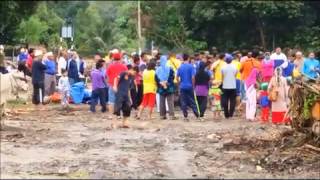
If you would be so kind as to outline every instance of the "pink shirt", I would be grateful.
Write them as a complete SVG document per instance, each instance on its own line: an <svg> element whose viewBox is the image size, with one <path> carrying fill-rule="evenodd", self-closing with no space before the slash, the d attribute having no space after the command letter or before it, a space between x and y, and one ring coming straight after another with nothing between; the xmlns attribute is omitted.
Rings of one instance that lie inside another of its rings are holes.
<svg viewBox="0 0 320 180"><path fill-rule="evenodd" d="M261 72L262 78L266 78L270 77L270 79L273 75L273 73L274 61L272 60L268 60L270 61L263 60L261 66L262 64L261 68Z"/></svg>

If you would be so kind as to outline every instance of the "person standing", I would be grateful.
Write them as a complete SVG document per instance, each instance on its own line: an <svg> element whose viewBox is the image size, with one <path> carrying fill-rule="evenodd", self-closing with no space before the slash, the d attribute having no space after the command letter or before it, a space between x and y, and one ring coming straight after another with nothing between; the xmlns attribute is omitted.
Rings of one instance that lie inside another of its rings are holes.
<svg viewBox="0 0 320 180"><path fill-rule="evenodd" d="M69 59L67 65L68 75L71 87L74 83L76 83L80 81L79 75L79 72L76 60L77 56L74 52L71 56L71 59Z"/></svg>
<svg viewBox="0 0 320 180"><path fill-rule="evenodd" d="M143 85L142 76L142 72L140 72L139 67L140 60L138 55L134 55L133 58L133 67L136 72L135 75L134 79L136 87L135 95L133 98L133 94L131 94L133 99L133 107L136 111L140 105L142 101L143 93Z"/></svg>
<svg viewBox="0 0 320 180"><path fill-rule="evenodd" d="M90 111L92 112L96 112L95 107L98 102L98 98L99 99L101 107L101 112L106 112L106 98L105 83L105 79L102 73L101 74L101 70L103 67L104 60L99 60L96 64L96 68L93 70L92 70L90 74L92 83L92 91L91 100Z"/></svg>
<svg viewBox="0 0 320 180"><path fill-rule="evenodd" d="M109 64L106 70L106 76L108 80L108 87L109 85L108 92L108 109L110 113L113 113L114 111L115 96L115 92L113 88L111 87L114 87L114 82L115 78L119 76L121 72L127 71L127 69L126 65L122 64L121 61L121 54L119 53L112 53L112 57L113 61ZM112 114L110 114L109 119L113 119Z"/></svg>
<svg viewBox="0 0 320 180"><path fill-rule="evenodd" d="M56 64L53 53L52 52L48 52L46 55L47 59L45 60L45 64L47 68L45 71L45 82L44 80L45 86L45 94L46 96L50 96L55 92L56 82L56 76L55 78L56 70Z"/></svg>
<svg viewBox="0 0 320 180"><path fill-rule="evenodd" d="M237 71L236 78L236 108L239 113L240 113L241 105L241 72L240 74L241 62L240 64L241 53L238 51L237 51L233 53L234 55L234 57L231 63L232 64L236 67Z"/></svg>
<svg viewBox="0 0 320 180"><path fill-rule="evenodd" d="M271 60L274 60L274 68L276 68L280 66L283 68L286 68L288 64L286 63L288 63L287 56L283 53L282 52L280 47L277 47L275 51L270 57Z"/></svg>
<svg viewBox="0 0 320 180"><path fill-rule="evenodd" d="M219 59L213 63L212 68L212 69L214 72L214 80L217 81L222 82L222 79L221 68L226 64L224 60L225 55L224 53L220 53L219 55Z"/></svg>
<svg viewBox="0 0 320 180"><path fill-rule="evenodd" d="M0 45L0 73L7 74L5 73L9 73L8 72L6 68L5 61L4 46L2 45Z"/></svg>
<svg viewBox="0 0 320 180"><path fill-rule="evenodd" d="M67 108L69 105L70 89L70 85L69 80L67 75L67 71L64 69L62 69L61 72L61 77L59 79L58 84L58 88L60 92L61 96L61 104L63 108Z"/></svg>
<svg viewBox="0 0 320 180"><path fill-rule="evenodd" d="M31 77L32 61L33 63L34 53L34 49L32 48L30 48L28 52L28 58L27 56L26 66Z"/></svg>
<svg viewBox="0 0 320 180"><path fill-rule="evenodd" d="M60 53L59 51L59 55L57 63L57 78L60 79L58 78L62 76L62 70L65 69L66 71L67 67L67 63L66 59L67 57L67 53L65 51L61 51Z"/></svg>
<svg viewBox="0 0 320 180"><path fill-rule="evenodd" d="M221 71L222 77L222 104L224 111L225 119L232 118L234 113L236 102L236 95L237 97L236 90L236 76L238 71L235 66L231 63L233 58L231 55L227 54L226 53L225 60L227 64L226 65L222 67Z"/></svg>
<svg viewBox="0 0 320 180"><path fill-rule="evenodd" d="M320 71L320 65L319 60L315 59L315 55L313 52L309 53L309 58L305 59L302 66L302 72L307 78L311 78L314 79L319 77Z"/></svg>
<svg viewBox="0 0 320 180"><path fill-rule="evenodd" d="M28 70L26 66L26 63L28 56L27 52L25 48L21 48L20 51L20 52L17 58L18 58L18 69L21 73L21 70L24 74L24 76L28 75Z"/></svg>
<svg viewBox="0 0 320 180"><path fill-rule="evenodd" d="M272 98L270 99L272 102L271 106L272 116L272 123L277 124L285 123L284 122L284 118L285 114L288 110L287 105L288 94L287 89L287 82L286 78L282 76L282 68L278 67L274 70L274 75L271 79L270 83L268 87L268 92Z"/></svg>
<svg viewBox="0 0 320 180"><path fill-rule="evenodd" d="M270 52L266 52L265 55L265 56L261 63L261 70L262 82L269 82L271 80L273 73L274 65L274 61L270 59Z"/></svg>
<svg viewBox="0 0 320 180"><path fill-rule="evenodd" d="M174 70L167 65L167 56L164 55L160 57L160 67L157 68L156 73L156 79L158 87L157 90L160 96L160 115L161 119L166 119L166 100L168 105L169 114L172 120L175 120L176 118L174 115L174 94L175 90L174 81L175 76L174 75Z"/></svg>
<svg viewBox="0 0 320 180"><path fill-rule="evenodd" d="M303 55L301 51L297 51L295 54L294 61L293 60L294 65L293 76L295 78L297 78L301 76L302 64L303 66L304 59Z"/></svg>
<svg viewBox="0 0 320 180"><path fill-rule="evenodd" d="M211 78L210 74L206 71L206 63L205 63L201 61L199 64L198 70L197 71L195 75L195 89L196 97L198 102L200 114L200 120L203 121L204 114L206 110L208 101L208 97L209 85Z"/></svg>
<svg viewBox="0 0 320 180"><path fill-rule="evenodd" d="M177 75L180 89L180 105L181 109L183 112L184 119L185 121L189 121L188 116L188 107L190 107L197 118L199 118L199 114L197 106L195 100L194 91L193 86L194 88L195 77L195 73L194 68L189 62L189 57L186 53L183 56L183 62L177 71Z"/></svg>
<svg viewBox="0 0 320 180"><path fill-rule="evenodd" d="M156 74L155 69L156 63L152 61L151 61L147 64L147 68L143 73L143 96L142 103L141 103L137 117L137 119L140 119L143 111L147 106L149 109L148 119L151 119L152 117L153 108L154 108L156 101L156 93L157 87L156 78Z"/></svg>
<svg viewBox="0 0 320 180"><path fill-rule="evenodd" d="M256 108L257 100L256 85L258 73L258 69L254 67L249 75L246 79L245 81L246 93L247 100L246 101L246 119L250 121L254 121L255 120Z"/></svg>
<svg viewBox="0 0 320 180"><path fill-rule="evenodd" d="M45 88L44 83L46 66L44 62L42 60L43 53L42 51L37 49L36 51L35 49L35 58L32 65L32 75L33 93L32 100L33 104L37 105L41 103L43 103L44 97Z"/></svg>
<svg viewBox="0 0 320 180"><path fill-rule="evenodd" d="M246 84L245 82L252 72L252 71L255 67L259 72L261 68L261 63L256 59L257 55L256 51L255 53L250 52L248 53L248 57L243 63L242 61L240 70L241 74L241 80L242 80L241 84L242 100L244 101L249 97L245 96L248 94L246 92L248 88L245 84Z"/></svg>

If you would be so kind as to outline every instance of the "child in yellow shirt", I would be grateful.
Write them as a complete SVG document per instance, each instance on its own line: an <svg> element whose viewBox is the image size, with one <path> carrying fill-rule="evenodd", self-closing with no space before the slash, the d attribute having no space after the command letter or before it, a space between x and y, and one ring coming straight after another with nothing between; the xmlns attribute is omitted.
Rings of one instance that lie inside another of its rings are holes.
<svg viewBox="0 0 320 180"><path fill-rule="evenodd" d="M140 119L142 113L145 108L147 107L149 108L149 112L148 119L151 119L152 114L154 106L155 106L156 98L156 93L157 87L155 70L155 66L156 66L155 62L152 62L152 61L148 63L147 68L143 73L143 96L142 103L141 103L137 117L137 119Z"/></svg>

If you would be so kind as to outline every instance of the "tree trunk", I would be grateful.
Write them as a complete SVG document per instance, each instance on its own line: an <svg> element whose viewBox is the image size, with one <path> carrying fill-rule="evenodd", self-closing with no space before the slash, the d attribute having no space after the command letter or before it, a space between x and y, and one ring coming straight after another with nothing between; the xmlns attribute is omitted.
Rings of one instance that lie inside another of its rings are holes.
<svg viewBox="0 0 320 180"><path fill-rule="evenodd" d="M266 50L266 46L265 35L262 22L259 16L256 16L258 30L260 35L261 46L262 46L264 50Z"/></svg>

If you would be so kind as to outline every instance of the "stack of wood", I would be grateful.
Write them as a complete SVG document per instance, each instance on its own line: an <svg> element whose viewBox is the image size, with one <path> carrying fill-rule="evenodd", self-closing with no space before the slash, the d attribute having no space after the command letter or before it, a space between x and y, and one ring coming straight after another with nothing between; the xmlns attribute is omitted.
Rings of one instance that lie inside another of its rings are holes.
<svg viewBox="0 0 320 180"><path fill-rule="evenodd" d="M295 80L293 85L291 89L290 97L290 101L289 114L292 120L292 127L296 130L303 133L310 135L316 143L320 145L320 85L319 81L301 79Z"/></svg>

